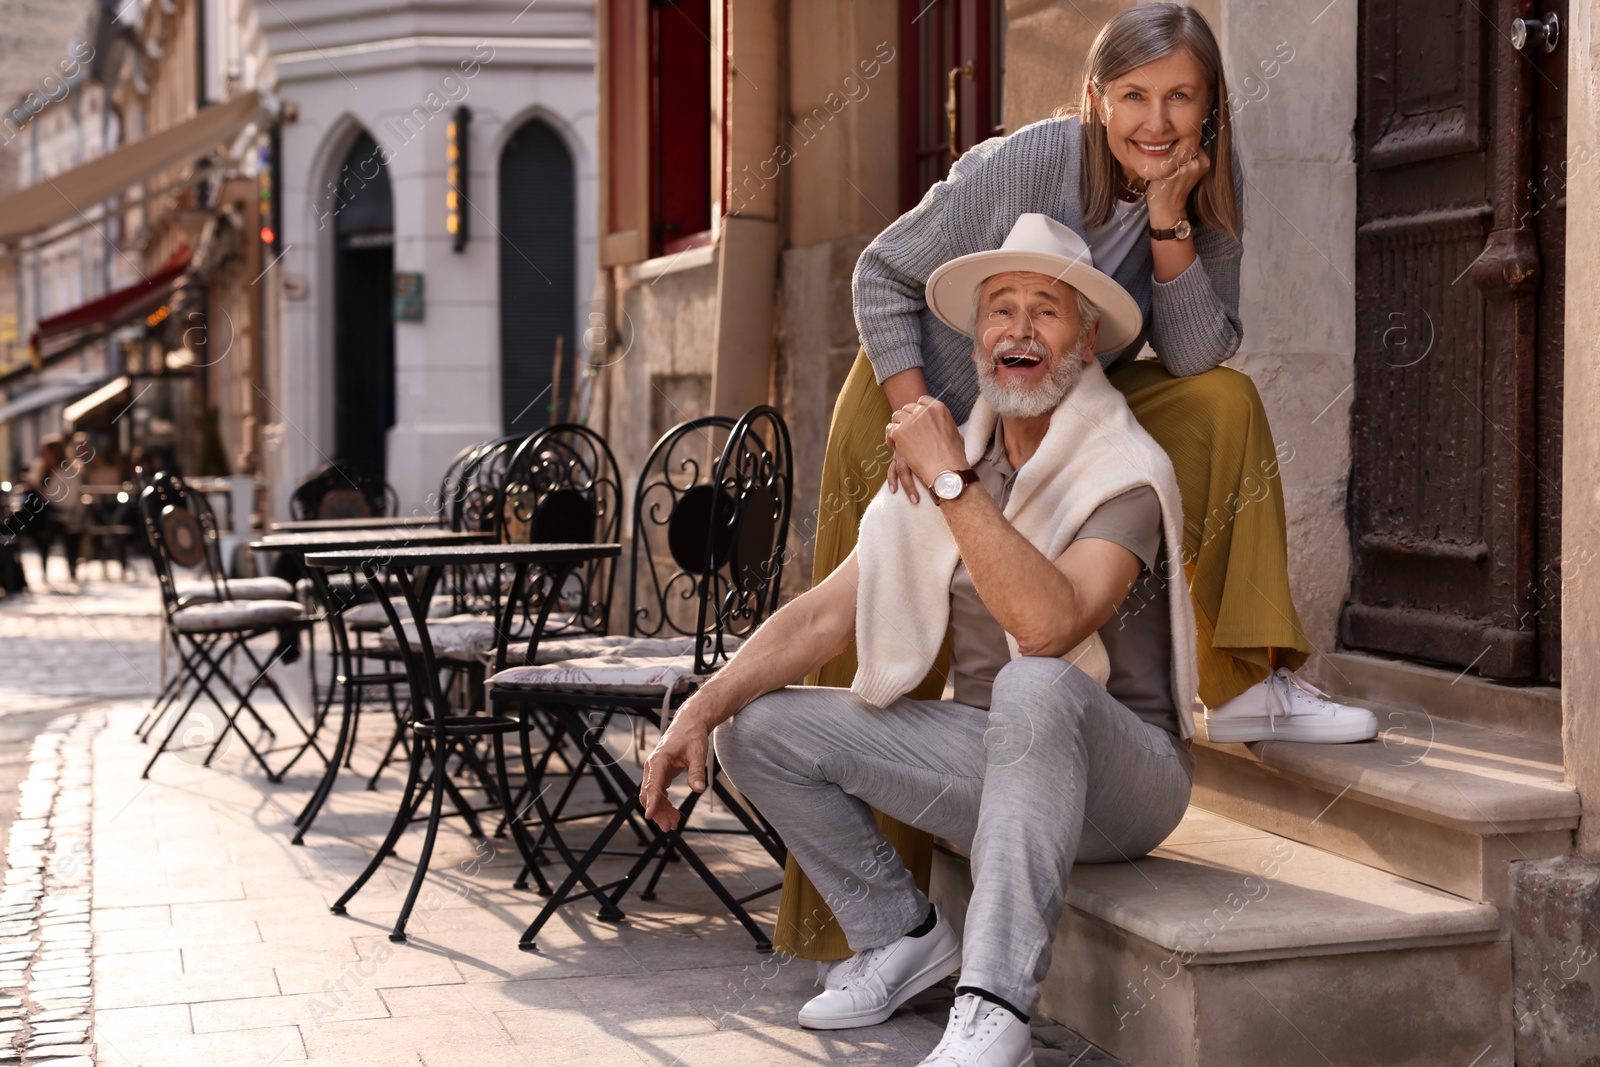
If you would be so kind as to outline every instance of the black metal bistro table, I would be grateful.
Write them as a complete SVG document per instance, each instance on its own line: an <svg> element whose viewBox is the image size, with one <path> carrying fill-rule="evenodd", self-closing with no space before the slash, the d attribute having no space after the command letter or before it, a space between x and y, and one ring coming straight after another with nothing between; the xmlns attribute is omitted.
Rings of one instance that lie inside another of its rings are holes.
<svg viewBox="0 0 1600 1067"><path fill-rule="evenodd" d="M321 781L295 821L294 844L302 844L304 835L334 787L340 764L346 760L358 711L356 695L364 685L404 684L405 676L399 673L358 674L342 615L353 599L347 594L335 594L327 585L325 573L313 571L312 585L330 632L335 668L326 696L315 713L314 731L321 726L338 691L343 690L342 716L334 751ZM486 544L493 535L461 532L443 528L401 525L384 528L363 527L271 533L249 544L254 551L288 553L301 558L312 552L344 551L379 557L398 546L457 547ZM315 689L315 664L311 664Z"/></svg>
<svg viewBox="0 0 1600 1067"><path fill-rule="evenodd" d="M531 633L542 633L567 577L583 563L619 556L621 546L614 543L499 544L410 546L373 551L327 551L307 554L303 561L325 586L327 570L358 568L383 607L395 632L411 690L412 726L416 738L405 792L387 836L363 872L331 908L338 915L378 869L430 791L431 805L425 838L408 893L389 940L404 941L406 924L426 875L441 817L444 796L453 792L447 769L452 747L486 737L493 741L496 791L508 830L527 864L535 866L537 849L515 808L507 780L502 739L504 734L524 729L519 719L490 715L454 714L439 680L441 674L427 630L427 608L442 569L454 566L510 566L514 576L496 622L501 633L513 633L519 612L529 619ZM416 632L415 646L389 593L389 579L398 585ZM536 603L521 597L531 568L541 571ZM427 750L431 751L431 781L422 776Z"/></svg>
<svg viewBox="0 0 1600 1067"><path fill-rule="evenodd" d="M289 533L365 531L396 528L406 529L410 528L421 529L441 527L444 520L441 515L414 515L410 516L391 516L295 520L271 523L268 528L271 534Z"/></svg>

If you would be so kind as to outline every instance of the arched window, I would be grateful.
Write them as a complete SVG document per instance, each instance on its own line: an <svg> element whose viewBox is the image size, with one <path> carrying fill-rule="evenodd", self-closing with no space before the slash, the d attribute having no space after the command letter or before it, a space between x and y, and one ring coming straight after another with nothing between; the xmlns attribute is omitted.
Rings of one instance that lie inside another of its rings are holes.
<svg viewBox="0 0 1600 1067"><path fill-rule="evenodd" d="M544 122L532 119L517 129L504 146L499 163L499 243L501 382L502 425L505 433L525 434L565 418L576 364L574 180L572 157L556 132ZM558 384L554 368L558 343L562 364Z"/></svg>
<svg viewBox="0 0 1600 1067"><path fill-rule="evenodd" d="M336 458L376 478L386 479L386 434L395 422L394 328L392 319L393 211L391 187L381 151L369 134L361 133L335 176L326 209L332 211L335 242L335 350L334 377Z"/></svg>

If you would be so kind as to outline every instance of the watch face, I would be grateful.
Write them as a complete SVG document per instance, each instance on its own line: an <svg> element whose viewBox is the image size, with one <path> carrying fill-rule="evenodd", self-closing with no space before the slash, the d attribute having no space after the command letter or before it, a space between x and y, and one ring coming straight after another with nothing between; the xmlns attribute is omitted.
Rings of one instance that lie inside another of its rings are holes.
<svg viewBox="0 0 1600 1067"><path fill-rule="evenodd" d="M936 477L933 483L933 489L936 495L945 500L953 499L959 495L965 484L959 473L952 471L944 471Z"/></svg>
<svg viewBox="0 0 1600 1067"><path fill-rule="evenodd" d="M1189 238L1191 234L1191 226L1187 219L1178 220L1174 229L1175 236L1181 240Z"/></svg>

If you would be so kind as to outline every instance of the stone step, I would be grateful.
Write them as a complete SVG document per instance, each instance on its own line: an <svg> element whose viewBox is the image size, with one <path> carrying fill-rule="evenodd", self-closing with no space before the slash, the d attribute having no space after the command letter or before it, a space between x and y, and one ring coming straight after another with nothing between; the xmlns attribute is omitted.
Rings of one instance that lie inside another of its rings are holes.
<svg viewBox="0 0 1600 1067"><path fill-rule="evenodd" d="M1579 813L1578 792L1564 781L1560 745L1369 701L1379 719L1380 736L1371 742L1337 745L1266 741L1247 744L1212 744L1198 737L1192 803L1224 816L1471 900L1509 907L1509 862L1569 854Z"/></svg>
<svg viewBox="0 0 1600 1067"><path fill-rule="evenodd" d="M1510 948L1495 907L1466 900L1191 806L1184 821L1160 847L1139 860L1074 867L1048 977L1042 984L1040 1010L1134 1067L1298 1067L1326 1063L1384 1065L1447 1064L1508 1067L1513 1063ZM961 854L943 845L935 850L932 896L961 928L971 887L968 863Z"/></svg>
<svg viewBox="0 0 1600 1067"><path fill-rule="evenodd" d="M1356 652L1335 652L1316 655L1307 668L1308 676L1329 693L1360 703L1374 701L1387 707L1424 712L1432 716L1477 725L1559 745L1561 740L1561 699L1559 687L1490 681L1452 668L1437 668L1409 661Z"/></svg>

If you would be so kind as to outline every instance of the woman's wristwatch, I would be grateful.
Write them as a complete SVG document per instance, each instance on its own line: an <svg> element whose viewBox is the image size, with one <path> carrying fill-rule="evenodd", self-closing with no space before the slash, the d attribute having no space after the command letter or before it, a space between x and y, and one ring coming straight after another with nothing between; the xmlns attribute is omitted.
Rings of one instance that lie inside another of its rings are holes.
<svg viewBox="0 0 1600 1067"><path fill-rule="evenodd" d="M1166 229L1157 229L1152 226L1148 227L1148 234L1154 240L1185 240L1191 236L1192 230L1190 223L1186 218L1180 218L1174 226Z"/></svg>

